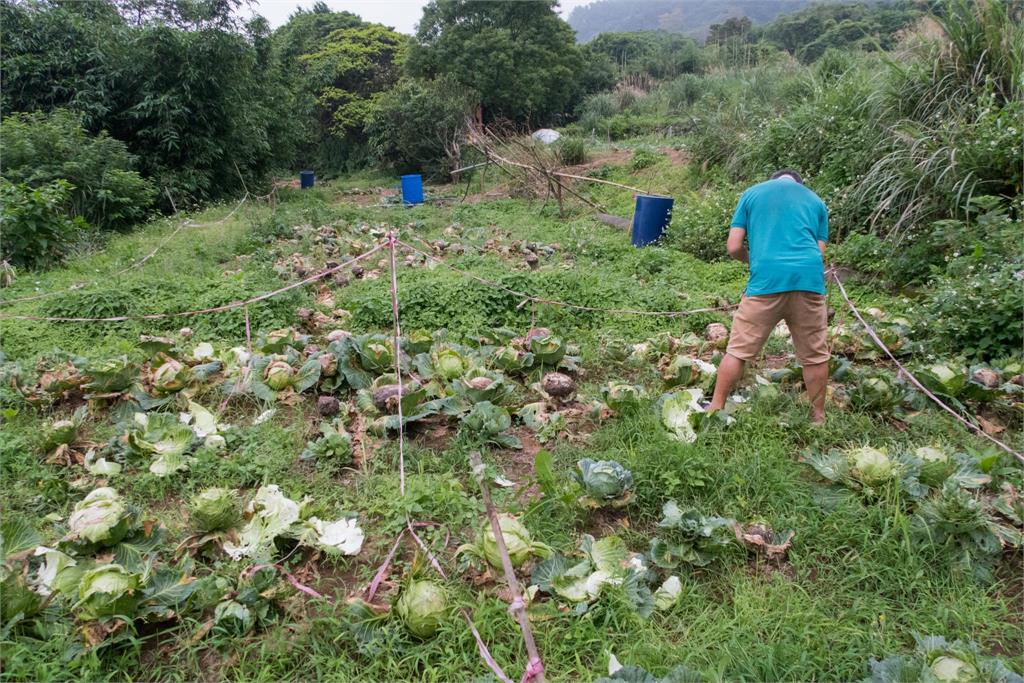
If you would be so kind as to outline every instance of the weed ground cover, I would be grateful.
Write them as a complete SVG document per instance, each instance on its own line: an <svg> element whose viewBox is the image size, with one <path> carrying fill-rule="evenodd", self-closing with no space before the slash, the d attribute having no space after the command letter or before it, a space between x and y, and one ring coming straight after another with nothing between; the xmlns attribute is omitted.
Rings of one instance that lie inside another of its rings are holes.
<svg viewBox="0 0 1024 683"><path fill-rule="evenodd" d="M72 292L4 306L4 315L67 316L139 315L225 304L280 287L371 248L390 230L437 259L401 251L397 281L404 334L427 331L426 347L469 343L506 326L521 338L530 328L549 328L578 357L576 414L565 430L533 430L521 416L503 433L523 440L523 448L485 447L489 476L515 485L494 489L499 508L519 517L535 540L571 557L585 534L620 537L631 552L647 553L668 500L710 515L796 532L782 562L732 546L708 563L679 565L680 595L669 607L641 617L631 585L607 585L585 610L539 595L531 607L538 644L551 680L590 680L605 673L610 655L660 675L680 663L711 680L856 680L868 675L868 660L914 649L914 633L975 641L983 651L1014 659L1024 654L1018 552L996 553L989 581L979 581L948 549L915 542L917 500L894 484L867 491L831 486L801 456L868 445L896 454L932 444L987 460L992 496L998 482L1020 483L1020 472L935 409L903 411L843 401L839 386L825 428L812 428L797 390L786 381L755 391L730 426L705 425L694 443L677 440L663 425L657 399L666 389L659 349L639 356L632 345L695 337L692 354L714 359L702 337L708 324L730 321L723 311L679 317L609 314L537 304L507 290L590 307L682 311L736 302L746 276L741 264L702 261L672 246L632 249L625 232L598 223L582 212L559 218L555 205L512 199L394 208L350 194L379 180L361 177L305 191L282 189L276 206L251 205L222 222L232 205L209 210L142 268L109 277L147 252L179 224L170 218L3 291L5 300L92 283ZM218 680L465 680L489 675L465 623L454 614L440 621L438 636L422 640L409 634L397 618L359 619L345 599L364 592L408 517L433 523L420 535L451 571L445 585L451 605L468 609L496 660L514 677L527 662L498 581L454 556L456 547L473 539L483 514L467 458L481 443L478 430L433 416L409 425L406 496L400 496L396 440L360 426L358 410L347 415L352 460L302 456L321 433L316 394L359 401L348 388L264 395L231 395L231 382L197 385L190 397L231 425L223 450L200 445L186 470L164 477L129 457L120 472L95 474L73 458L54 458L45 442L50 424L79 407L65 400L42 410L28 405L8 381L3 388L3 518L27 520L47 546L58 542L76 505L97 486L111 486L167 534L159 555L199 586L168 615L120 626L90 647L88 622L59 595L33 621L6 625L0 635L5 680L83 679ZM353 512L366 539L354 557L293 545L273 559L320 599L295 590L281 573L248 605L243 599L253 580L217 544L198 544L189 500L210 486L238 489L246 502L268 484L309 505L322 520ZM139 343L140 334L174 337L184 348L207 342L218 352L245 345L245 312L240 310L214 316L124 323L72 324L3 320L3 351L27 378L40 357L57 349L95 361L125 355L135 364L152 360ZM320 349L299 348L294 367L327 348L329 331L390 334L393 315L385 251L380 258L248 309L253 342L258 348L272 329L304 326ZM572 476L582 458L616 461L632 472L632 493L625 507L592 510L578 504ZM78 430L81 442L121 446L127 402L93 403ZM612 179L689 187L683 168L656 154L651 166L614 165L602 172ZM377 603L393 600L414 571L430 577L410 543L399 551ZM851 281L850 291L862 307L879 306L889 318L914 313L908 301ZM638 406L609 415L601 388L614 380L643 388ZM540 400L530 384L544 373L509 372L512 407ZM239 628L213 614L228 599L259 613L252 628ZM787 345L780 335L753 374L785 370ZM592 196L628 217L630 198L601 187ZM442 361L428 352L430 367L412 373L442 375ZM177 397L150 413L184 411ZM1001 436L1019 449L1024 441L1012 427Z"/></svg>

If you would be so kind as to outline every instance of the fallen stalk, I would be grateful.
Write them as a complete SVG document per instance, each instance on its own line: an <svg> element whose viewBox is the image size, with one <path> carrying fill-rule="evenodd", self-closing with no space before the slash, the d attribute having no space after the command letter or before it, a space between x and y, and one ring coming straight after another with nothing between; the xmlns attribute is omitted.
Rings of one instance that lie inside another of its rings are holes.
<svg viewBox="0 0 1024 683"><path fill-rule="evenodd" d="M510 611L516 618L520 626L529 661L523 678L524 682L533 680L539 683L545 683L544 668L529 623L522 594L501 530L496 509L491 498L489 488L484 477L484 467L479 451L471 451L469 457L473 475L480 487L482 496L511 597Z"/></svg>

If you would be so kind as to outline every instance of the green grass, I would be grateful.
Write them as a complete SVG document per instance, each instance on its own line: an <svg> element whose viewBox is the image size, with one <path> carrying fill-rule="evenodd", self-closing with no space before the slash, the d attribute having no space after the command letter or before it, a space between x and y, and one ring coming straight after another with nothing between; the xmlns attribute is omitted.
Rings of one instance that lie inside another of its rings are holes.
<svg viewBox="0 0 1024 683"><path fill-rule="evenodd" d="M682 573L685 597L670 611L643 620L632 611L620 590L612 589L584 616L547 610L534 627L550 680L587 680L604 672L609 654L659 674L682 662L713 680L852 680L865 676L867 660L910 648L913 632L965 638L1018 657L1024 649L1011 557L1003 580L986 587L949 571L942 560L911 548L907 536L908 508L898 500L870 503L851 498L832 506L821 503L821 485L797 459L801 451L859 444L923 445L940 439L960 447L978 443L937 412L927 411L904 428L873 415L834 409L824 430L808 426L806 405L786 394L758 402L732 428L708 432L693 446L670 440L651 410L605 422L586 441L550 444L559 475L567 478L580 457L617 459L633 471L637 490L617 529L633 551L644 551L665 500L673 498L707 513L768 522L797 532L785 571L771 571L736 552L704 569ZM187 535L182 504L195 492L212 485L250 489L273 482L294 499L309 494L324 515L356 511L369 540L359 557L321 561L306 581L331 599L290 598L268 628L235 638L218 632L193 640L208 614L188 613L163 629L148 627L126 642L69 659L64 655L78 638L73 623L60 619L46 638L6 633L1 641L4 680L465 680L488 675L463 620L453 615L436 638L421 643L408 637L394 620L385 626L376 651L359 648L345 624L344 598L365 588L408 515L442 524L422 534L446 562L480 522L482 507L466 461L470 443L457 436L439 448L413 438L407 451L408 494L398 496L397 447L385 442L357 472L300 464L296 457L315 430L315 412L309 403L285 408L261 426L243 427L225 457L201 457L186 474L160 479L131 466L110 483L168 527L172 544ZM2 308L5 313L28 315L132 314L197 308L260 294L294 279L273 269L276 261L296 252L327 258L301 225L330 225L370 243L369 228L399 228L404 239L444 239L480 247L496 236L561 245L534 273L518 258L485 253L451 256L446 262L515 290L590 306L669 310L697 308L737 299L746 278L741 264L704 262L668 246L633 250L624 231L599 224L579 210L561 221L553 205L515 200L409 208L358 207L338 190L366 184L365 178L321 185L312 192L283 191L277 208L249 206L224 223L186 230L141 269L109 277L147 252L176 225L172 220L156 222L58 270L26 276L2 294L7 299L94 280L98 284L78 292ZM596 397L596 384L621 371L605 364L597 349L608 336L639 341L659 332L701 331L717 314L681 319L574 312L548 305L520 305L521 298L483 286L442 267L402 267L398 278L403 328L445 329L457 339L500 325L550 327L583 347L583 393ZM196 339L227 347L244 343L244 320L238 312L166 323L52 324L3 320L3 351L25 365L54 348L97 357L136 352L137 336L192 326ZM39 434L50 416L24 407L0 427L4 515L23 515L37 522L52 512L62 519L93 485L78 468L43 463ZM468 607L492 654L516 678L527 663L516 625L493 590L478 590L454 571L448 585L458 605ZM504 490L495 492L500 507L521 514L535 537L569 553L583 532L607 533L596 518L551 498L529 503ZM381 278L357 280L335 292L335 307L350 310L352 331L388 330L392 319L386 270ZM293 323L295 308L314 303L310 291L302 290L251 308L254 333ZM636 173L613 167L608 177L634 183L662 179L668 190L694 188L684 172L662 160ZM486 454L490 465L525 484L530 471L500 452ZM884 291L853 289L858 301L896 311L902 304ZM626 216L631 203L628 193L600 187L592 195ZM93 416L85 430L97 442L117 435L106 416ZM263 406L233 406L227 420L247 425ZM196 573L239 571L224 561L197 561ZM412 546L398 556L392 577L397 579L413 560ZM227 205L199 214L195 222L212 223L231 210ZM651 369L635 375L658 392ZM57 526L45 522L46 541L56 541Z"/></svg>

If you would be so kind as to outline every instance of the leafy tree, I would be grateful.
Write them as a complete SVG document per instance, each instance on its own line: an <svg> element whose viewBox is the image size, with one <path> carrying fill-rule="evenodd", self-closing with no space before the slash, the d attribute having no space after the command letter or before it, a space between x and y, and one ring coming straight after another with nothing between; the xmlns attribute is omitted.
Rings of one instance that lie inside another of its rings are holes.
<svg viewBox="0 0 1024 683"><path fill-rule="evenodd" d="M0 69L4 110L30 112L65 107L80 114L87 132L105 131L123 142L138 159L138 170L180 201L211 199L235 193L246 183L258 182L274 164L276 153L269 138L287 118L288 101L280 94L280 80L269 57L267 23L259 19L239 27L232 15L237 0L140 0L129 3L30 0L21 4L3 0L0 6L4 29L4 59ZM122 18L117 9L127 12L131 4L136 11L131 25Z"/></svg>
<svg viewBox="0 0 1024 683"><path fill-rule="evenodd" d="M288 21L274 32L273 39L275 52L280 62L290 68L298 67L300 56L317 52L326 38L336 30L363 26L364 22L356 15L349 12L334 12L321 0L317 0L309 10L300 8L289 17Z"/></svg>
<svg viewBox="0 0 1024 683"><path fill-rule="evenodd" d="M396 85L399 79L408 41L405 36L379 24L364 24L358 27L339 29L329 34L317 51L300 57L304 73L305 86L315 99L314 115L319 125L318 134L321 145L326 146L327 162L332 166L362 161L363 147L366 140L364 129L370 118L375 99Z"/></svg>
<svg viewBox="0 0 1024 683"><path fill-rule="evenodd" d="M696 41L686 36L662 31L642 31L638 32L625 32L603 33L587 44L592 50L609 56L624 74L635 73L647 73L656 78L673 78L684 73L694 73L700 71L702 58Z"/></svg>
<svg viewBox="0 0 1024 683"><path fill-rule="evenodd" d="M476 94L461 88L447 77L442 77L435 81L404 79L395 87L378 98L366 128L371 148L378 159L401 172L425 172L432 175L441 176L453 169L460 159L460 141L465 130L466 120L479 98Z"/></svg>
<svg viewBox="0 0 1024 683"><path fill-rule="evenodd" d="M488 120L503 117L517 121L535 123L548 121L570 108L581 90L579 78L583 68L583 55L575 44L573 30L554 12L555 0L524 0L517 2L490 2L482 0L434 0L425 8L408 61L409 74L430 79L443 75L450 76L456 83L479 93L484 117Z"/></svg>

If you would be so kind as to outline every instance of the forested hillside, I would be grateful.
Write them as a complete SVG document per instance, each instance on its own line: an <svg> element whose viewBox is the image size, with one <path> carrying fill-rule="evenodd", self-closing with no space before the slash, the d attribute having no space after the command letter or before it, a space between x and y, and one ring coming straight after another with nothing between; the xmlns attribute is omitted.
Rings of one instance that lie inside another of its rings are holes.
<svg viewBox="0 0 1024 683"><path fill-rule="evenodd" d="M748 18L754 26L768 23L779 16L795 12L812 4L812 0L649 0L638 2L627 0L597 0L589 4L574 8L567 19L581 42L587 42L602 33L628 31L665 31L683 34L698 40L704 40L713 24L719 24L731 18Z"/></svg>

